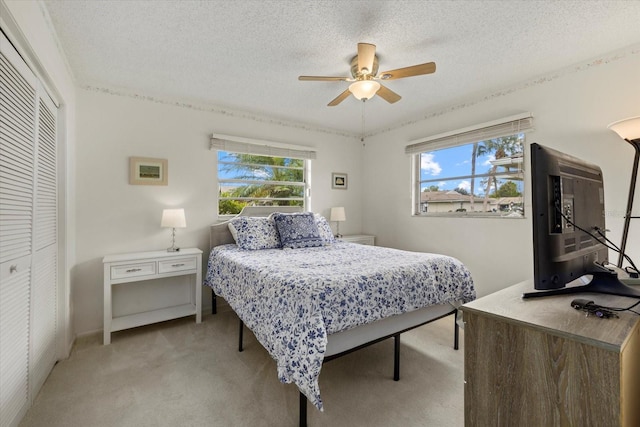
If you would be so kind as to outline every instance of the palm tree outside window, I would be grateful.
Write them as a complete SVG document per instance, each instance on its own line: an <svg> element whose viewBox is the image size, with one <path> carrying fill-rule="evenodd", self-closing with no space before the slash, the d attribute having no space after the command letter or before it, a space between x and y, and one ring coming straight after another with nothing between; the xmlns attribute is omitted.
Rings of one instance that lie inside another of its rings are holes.
<svg viewBox="0 0 640 427"><path fill-rule="evenodd" d="M234 215L240 212L244 206L300 206L305 207L305 196L307 192L307 160L293 158L264 156L218 150L218 215Z"/></svg>
<svg viewBox="0 0 640 427"><path fill-rule="evenodd" d="M418 187L416 192L420 199L416 215L476 216L524 217L524 164L523 157L525 133L510 135L416 154L416 183Z"/></svg>

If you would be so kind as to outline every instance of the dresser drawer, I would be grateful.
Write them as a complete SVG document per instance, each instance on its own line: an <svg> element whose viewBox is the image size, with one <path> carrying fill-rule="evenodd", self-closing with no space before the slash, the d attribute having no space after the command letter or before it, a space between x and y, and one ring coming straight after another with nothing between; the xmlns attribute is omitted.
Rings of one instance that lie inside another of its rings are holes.
<svg viewBox="0 0 640 427"><path fill-rule="evenodd" d="M158 261L158 268L160 274L173 272L189 270L195 270L197 266L197 257L186 257L184 258L174 259L170 260Z"/></svg>
<svg viewBox="0 0 640 427"><path fill-rule="evenodd" d="M123 265L111 266L111 280L116 280L128 278L131 278L156 274L156 263L152 261L150 262L143 262L128 264Z"/></svg>

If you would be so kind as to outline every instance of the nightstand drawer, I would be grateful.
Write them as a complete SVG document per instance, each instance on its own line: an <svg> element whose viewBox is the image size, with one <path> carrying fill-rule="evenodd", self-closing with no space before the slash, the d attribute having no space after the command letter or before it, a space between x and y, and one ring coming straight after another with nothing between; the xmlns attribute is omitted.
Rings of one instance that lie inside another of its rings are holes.
<svg viewBox="0 0 640 427"><path fill-rule="evenodd" d="M115 266L111 266L111 280L117 280L127 278L131 278L143 276L156 274L155 262L141 262L139 263L135 263Z"/></svg>
<svg viewBox="0 0 640 427"><path fill-rule="evenodd" d="M183 258L161 261L158 262L160 274L180 271L191 270L195 270L197 266L197 257L186 257Z"/></svg>
<svg viewBox="0 0 640 427"><path fill-rule="evenodd" d="M367 245L375 245L375 236L371 235L345 235L337 239L347 242L360 244Z"/></svg>
<svg viewBox="0 0 640 427"><path fill-rule="evenodd" d="M196 323L202 323L202 251L197 248L184 248L180 251L170 252L166 250L107 255L103 259L104 290L103 309L103 345L110 345L112 332L168 320L194 315ZM184 288L185 276L190 276L188 294L174 288L174 283ZM114 284L118 287L117 298L114 298ZM152 286L150 281L155 281L159 286ZM145 281L149 286L138 286ZM125 282L128 286L119 286Z"/></svg>

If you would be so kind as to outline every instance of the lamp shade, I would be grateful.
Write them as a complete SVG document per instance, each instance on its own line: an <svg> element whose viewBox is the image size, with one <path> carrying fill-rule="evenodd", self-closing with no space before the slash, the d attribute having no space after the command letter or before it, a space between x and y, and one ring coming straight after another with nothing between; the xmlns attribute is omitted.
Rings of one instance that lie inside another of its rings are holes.
<svg viewBox="0 0 640 427"><path fill-rule="evenodd" d="M184 209L164 209L162 214L161 227L170 228L186 228L186 221Z"/></svg>
<svg viewBox="0 0 640 427"><path fill-rule="evenodd" d="M377 82L372 80L361 80L353 83L349 86L349 90L358 100L367 99L371 99L376 93L379 89L381 85Z"/></svg>
<svg viewBox="0 0 640 427"><path fill-rule="evenodd" d="M607 127L617 133L621 138L628 140L636 140L640 139L640 116L632 117L612 123Z"/></svg>
<svg viewBox="0 0 640 427"><path fill-rule="evenodd" d="M330 217L330 221L346 221L345 207L332 207L331 210Z"/></svg>

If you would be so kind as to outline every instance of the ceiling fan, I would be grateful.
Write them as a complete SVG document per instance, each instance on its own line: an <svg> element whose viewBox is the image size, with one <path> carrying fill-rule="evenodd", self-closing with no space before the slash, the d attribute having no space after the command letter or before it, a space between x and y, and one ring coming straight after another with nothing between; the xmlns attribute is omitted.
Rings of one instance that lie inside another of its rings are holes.
<svg viewBox="0 0 640 427"><path fill-rule="evenodd" d="M431 62L397 69L383 72L378 75L378 58L375 53L376 51L376 46L368 43L358 43L358 53L351 61L351 77L300 76L297 78L301 81L344 81L353 82L348 89L343 92L330 102L327 106L335 106L339 104L351 94L360 100L365 100L370 99L377 94L389 103L394 103L400 100L401 96L379 83L378 79L383 81L434 73L436 69L435 63Z"/></svg>

